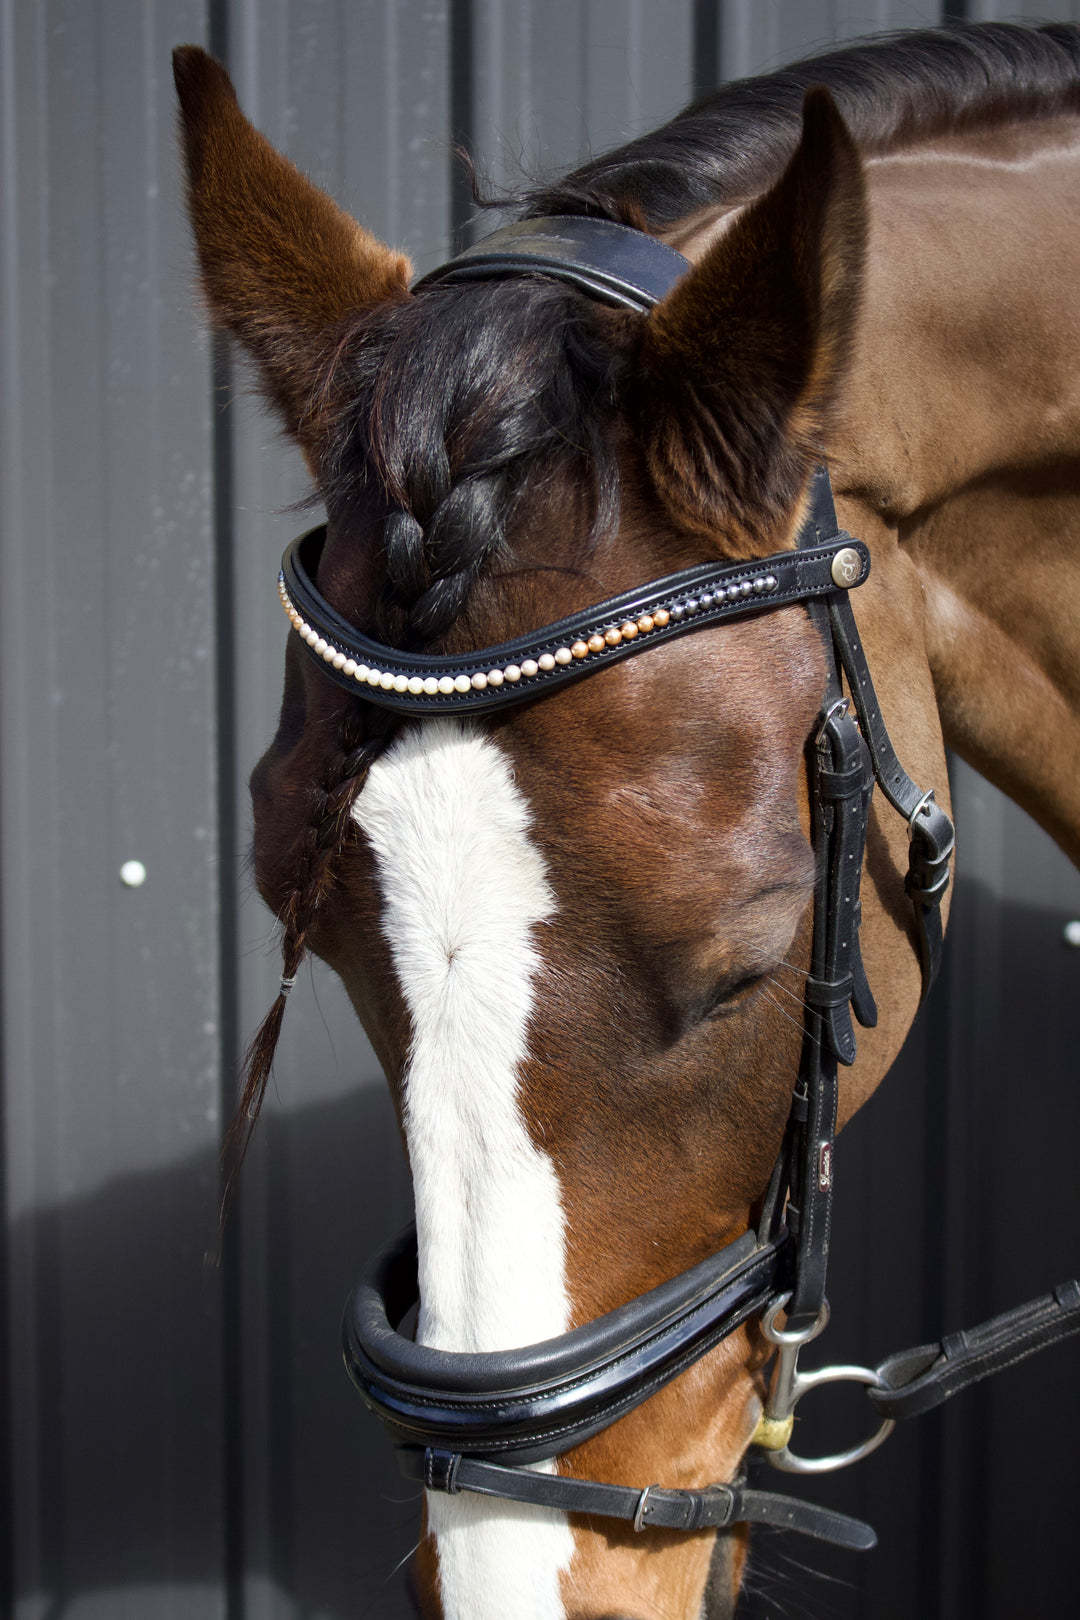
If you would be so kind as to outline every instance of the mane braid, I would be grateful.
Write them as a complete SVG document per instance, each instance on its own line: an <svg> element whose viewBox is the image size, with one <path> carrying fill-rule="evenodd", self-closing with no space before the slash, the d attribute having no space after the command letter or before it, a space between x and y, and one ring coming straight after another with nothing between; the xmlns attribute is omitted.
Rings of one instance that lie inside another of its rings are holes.
<svg viewBox="0 0 1080 1620"><path fill-rule="evenodd" d="M661 128L589 162L563 179L529 188L511 198L490 199L484 206L518 205L526 218L555 214L591 214L658 232L708 206L741 204L760 194L779 176L798 143L804 94L811 85L826 85L863 153L878 154L943 133L1076 110L1080 99L1080 26L1059 22L1035 30L1012 24L967 24L877 37L796 63L781 71L732 83L686 109Z"/></svg>
<svg viewBox="0 0 1080 1620"><path fill-rule="evenodd" d="M338 749L328 762L324 778L315 791L311 817L296 840L292 853L293 886L278 915L282 926L282 988L259 1027L244 1057L242 1093L224 1140L222 1151L224 1174L221 1218L224 1223L253 1131L259 1117L280 1034L288 991L307 953L307 939L322 906L336 882L335 861L351 835L351 810L372 766L392 732L364 739L365 704L353 703L341 724Z"/></svg>

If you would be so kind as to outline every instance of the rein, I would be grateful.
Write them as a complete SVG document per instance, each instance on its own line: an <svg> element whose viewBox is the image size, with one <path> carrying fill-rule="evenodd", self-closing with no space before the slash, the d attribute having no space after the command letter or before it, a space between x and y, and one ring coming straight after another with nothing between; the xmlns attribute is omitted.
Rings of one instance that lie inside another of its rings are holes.
<svg viewBox="0 0 1080 1620"><path fill-rule="evenodd" d="M848 597L870 574L869 550L838 528L828 471L816 469L796 548L761 560L686 569L507 643L452 657L406 654L369 639L332 609L313 584L327 531L321 527L293 542L283 560L278 592L292 624L329 679L383 708L408 716L480 713L539 698L591 672L692 631L801 602L815 621L827 654L828 678L811 758L812 838L816 864L811 971L806 983L806 1031L787 1129L756 1232L748 1232L708 1259L587 1325L523 1349L472 1354L432 1350L397 1331L418 1296L415 1230L377 1259L348 1302L343 1328L345 1361L353 1383L399 1445L402 1471L431 1490L462 1491L627 1520L636 1528L697 1529L761 1521L861 1550L877 1543L873 1529L855 1519L735 1480L694 1490L625 1486L532 1471L528 1465L563 1454L637 1407L747 1321L757 1319L776 1352L764 1415L752 1440L780 1471L817 1474L848 1465L880 1446L898 1419L930 1410L964 1386L1080 1329L1080 1284L1074 1283L969 1332L892 1356L875 1369L841 1366L800 1373L799 1352L824 1329L839 1066L856 1058L854 1020L871 1028L877 1015L859 951L859 885L874 785L910 826L908 893L914 906L924 997L936 976L943 944L939 905L948 885L954 830L948 814L903 771L884 724ZM682 256L643 233L601 219L530 220L495 233L417 284L540 273L562 279L600 301L646 312L690 267ZM801 1459L789 1447L797 1401L822 1383L864 1383L879 1425L864 1443L832 1457Z"/></svg>

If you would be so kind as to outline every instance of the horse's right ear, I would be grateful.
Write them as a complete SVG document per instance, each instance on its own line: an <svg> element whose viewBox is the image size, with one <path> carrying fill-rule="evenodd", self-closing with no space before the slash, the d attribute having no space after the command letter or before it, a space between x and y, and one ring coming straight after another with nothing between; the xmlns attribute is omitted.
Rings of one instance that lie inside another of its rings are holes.
<svg viewBox="0 0 1080 1620"><path fill-rule="evenodd" d="M205 293L213 320L239 338L259 368L264 387L290 431L317 459L320 435L318 403L339 329L349 316L407 292L411 268L406 258L381 244L304 177L244 117L225 69L198 46L183 46L173 52L174 76L181 109L181 131L187 167L189 205Z"/></svg>

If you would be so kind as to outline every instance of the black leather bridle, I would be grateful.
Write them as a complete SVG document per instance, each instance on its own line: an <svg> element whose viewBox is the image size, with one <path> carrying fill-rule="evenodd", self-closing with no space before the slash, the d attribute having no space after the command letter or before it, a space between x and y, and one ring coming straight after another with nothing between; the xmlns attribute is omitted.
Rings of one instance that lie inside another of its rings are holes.
<svg viewBox="0 0 1080 1620"><path fill-rule="evenodd" d="M407 717L483 713L540 697L607 665L694 630L801 602L820 629L829 669L810 770L816 880L803 1054L786 1133L755 1233L748 1232L699 1265L581 1328L524 1349L470 1354L432 1350L396 1331L418 1297L415 1230L378 1258L349 1301L344 1320L345 1360L354 1384L399 1444L403 1471L435 1491L465 1491L631 1521L635 1528L697 1529L763 1521L859 1549L875 1545L873 1529L843 1515L737 1481L688 1490L610 1484L533 1471L528 1465L562 1455L642 1403L745 1322L757 1319L776 1350L768 1399L755 1441L783 1471L822 1472L855 1461L881 1443L898 1419L928 1410L968 1384L1080 1328L1080 1285L1074 1282L970 1332L888 1358L875 1369L840 1367L800 1374L797 1357L828 1321L825 1288L832 1206L838 1065L853 1063L856 1047L852 1018L871 1027L877 1016L859 952L860 878L874 784L910 826L907 890L914 908L925 996L936 975L942 947L940 903L948 883L954 831L948 814L900 766L881 715L848 597L870 573L869 550L838 528L828 471L815 471L796 548L761 560L690 568L502 645L449 657L404 653L369 639L334 611L313 585L326 532L316 528L288 547L278 581L283 606L313 657L342 688ZM602 301L645 312L690 268L681 255L644 234L607 221L572 218L527 221L496 233L418 284L534 274L557 277ZM850 1380L865 1383L879 1426L865 1443L832 1458L800 1459L788 1448L796 1402L818 1384Z"/></svg>

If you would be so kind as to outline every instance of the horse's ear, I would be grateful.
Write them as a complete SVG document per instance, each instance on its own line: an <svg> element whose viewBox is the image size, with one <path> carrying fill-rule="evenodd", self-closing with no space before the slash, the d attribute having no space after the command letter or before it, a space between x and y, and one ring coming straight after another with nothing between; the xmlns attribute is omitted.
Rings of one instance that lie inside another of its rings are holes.
<svg viewBox="0 0 1080 1620"><path fill-rule="evenodd" d="M739 541L769 542L785 513L790 513L826 437L857 311L866 234L865 202L860 162L854 143L827 90L815 87L805 95L802 139L779 182L740 213L689 275L653 310L644 327L636 417L651 476L665 504L679 523L695 531L734 530Z"/></svg>
<svg viewBox="0 0 1080 1620"><path fill-rule="evenodd" d="M182 140L187 164L189 206L206 295L213 320L236 335L257 363L265 388L289 429L309 452L319 452L318 400L340 326L352 314L406 292L410 273L408 259L383 246L279 154L242 114L226 71L200 47L184 46L173 52L174 76L180 103Z"/></svg>

